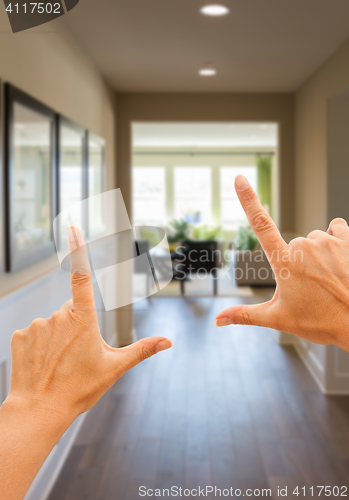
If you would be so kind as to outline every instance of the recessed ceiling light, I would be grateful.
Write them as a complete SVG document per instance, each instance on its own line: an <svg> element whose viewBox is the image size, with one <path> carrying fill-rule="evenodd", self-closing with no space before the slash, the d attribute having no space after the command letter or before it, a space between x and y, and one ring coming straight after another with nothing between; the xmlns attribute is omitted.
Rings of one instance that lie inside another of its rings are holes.
<svg viewBox="0 0 349 500"><path fill-rule="evenodd" d="M209 4L211 5L206 5L201 8L200 11L204 15L217 17L227 15L230 11L230 9L224 5L216 4Z"/></svg>
<svg viewBox="0 0 349 500"><path fill-rule="evenodd" d="M199 75L202 76L213 76L217 74L217 71L213 68L203 68L199 70Z"/></svg>

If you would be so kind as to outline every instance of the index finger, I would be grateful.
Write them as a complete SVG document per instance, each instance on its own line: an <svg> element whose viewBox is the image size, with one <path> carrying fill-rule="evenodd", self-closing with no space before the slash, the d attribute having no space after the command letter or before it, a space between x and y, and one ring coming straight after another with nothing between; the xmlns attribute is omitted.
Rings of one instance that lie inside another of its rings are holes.
<svg viewBox="0 0 349 500"><path fill-rule="evenodd" d="M235 188L241 204L245 212L251 227L258 239L269 260L271 262L276 251L285 250L288 248L280 233L271 217L261 204L256 194L246 178L242 175L238 175L235 179Z"/></svg>
<svg viewBox="0 0 349 500"><path fill-rule="evenodd" d="M77 309L95 309L95 305L92 280L91 270L85 244L83 238L82 234L79 228L75 226L70 226L68 229L68 237L71 265L71 288L73 300L73 307Z"/></svg>

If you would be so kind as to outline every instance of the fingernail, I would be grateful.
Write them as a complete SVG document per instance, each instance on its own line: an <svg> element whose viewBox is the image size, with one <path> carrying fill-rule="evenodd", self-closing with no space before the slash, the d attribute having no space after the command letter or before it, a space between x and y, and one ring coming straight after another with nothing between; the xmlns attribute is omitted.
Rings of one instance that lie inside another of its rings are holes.
<svg viewBox="0 0 349 500"><path fill-rule="evenodd" d="M220 318L216 318L215 322L215 326L219 327L223 326L227 326L232 324L232 322L230 318L228 317L222 317Z"/></svg>
<svg viewBox="0 0 349 500"><path fill-rule="evenodd" d="M165 340L161 340L155 347L155 353L157 353L161 351L166 350L172 347L173 345L173 343L171 339L163 339Z"/></svg>
<svg viewBox="0 0 349 500"><path fill-rule="evenodd" d="M235 186L239 189L244 189L249 185L248 181L244 176L240 174L235 177Z"/></svg>

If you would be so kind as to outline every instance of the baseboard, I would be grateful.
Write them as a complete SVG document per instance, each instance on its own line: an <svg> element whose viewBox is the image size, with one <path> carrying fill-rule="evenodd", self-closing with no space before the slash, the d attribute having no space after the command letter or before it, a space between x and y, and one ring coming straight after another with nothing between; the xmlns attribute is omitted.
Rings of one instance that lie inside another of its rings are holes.
<svg viewBox="0 0 349 500"><path fill-rule="evenodd" d="M309 358L309 356L305 355L303 350L299 344L300 343L296 342L293 344L295 348L297 353L312 376L320 389L322 393L327 394L329 394L328 393L325 387L322 382L319 378Z"/></svg>
<svg viewBox="0 0 349 500"><path fill-rule="evenodd" d="M326 396L348 396L349 394L349 390L327 390L323 391Z"/></svg>
<svg viewBox="0 0 349 500"><path fill-rule="evenodd" d="M276 331L276 338L279 345L284 346L294 346L296 342L296 338L294 335L290 334L280 331Z"/></svg>
<svg viewBox="0 0 349 500"><path fill-rule="evenodd" d="M330 389L326 388L322 381L320 379L315 369L314 370L314 365L318 364L318 360L310 353L306 354L299 343L295 341L294 346L298 355L310 373L320 389L323 394L327 396L349 396L349 388L345 389Z"/></svg>

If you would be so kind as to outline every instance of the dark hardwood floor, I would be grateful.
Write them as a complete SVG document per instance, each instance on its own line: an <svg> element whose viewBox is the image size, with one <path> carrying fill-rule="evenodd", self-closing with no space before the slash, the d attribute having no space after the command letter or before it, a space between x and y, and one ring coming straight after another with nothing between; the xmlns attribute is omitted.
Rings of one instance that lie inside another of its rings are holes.
<svg viewBox="0 0 349 500"><path fill-rule="evenodd" d="M169 488L173 485L185 488L214 485L220 488L240 488L243 494L247 488L273 488L273 498L277 498L277 487L288 487L287 498L313 498L310 494L292 495L294 487L325 485L334 486L349 485L349 397L324 397L293 349L277 346L273 332L268 329L238 326L216 329L212 323L217 312L239 300L219 298L156 298L136 308L135 318L138 336L164 335L174 339L174 349L157 355L135 368L116 383L88 415L48 500L139 500L138 488L141 484L149 488Z"/></svg>

